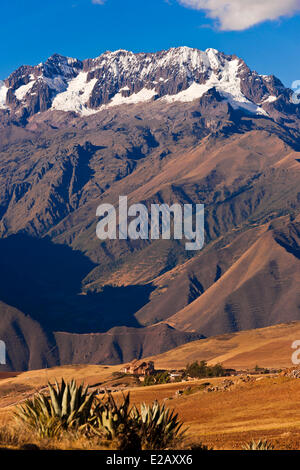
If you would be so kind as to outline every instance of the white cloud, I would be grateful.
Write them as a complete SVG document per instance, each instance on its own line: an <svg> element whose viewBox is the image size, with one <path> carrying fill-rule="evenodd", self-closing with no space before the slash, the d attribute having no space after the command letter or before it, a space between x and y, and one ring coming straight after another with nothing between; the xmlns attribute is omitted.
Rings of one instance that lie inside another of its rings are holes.
<svg viewBox="0 0 300 470"><path fill-rule="evenodd" d="M104 4L106 0L92 0L92 2L93 4L102 5Z"/></svg>
<svg viewBox="0 0 300 470"><path fill-rule="evenodd" d="M300 0L176 0L184 6L206 11L208 17L217 20L218 27L222 30L243 30L262 22L269 20L274 20L281 17L293 15L300 10Z"/></svg>

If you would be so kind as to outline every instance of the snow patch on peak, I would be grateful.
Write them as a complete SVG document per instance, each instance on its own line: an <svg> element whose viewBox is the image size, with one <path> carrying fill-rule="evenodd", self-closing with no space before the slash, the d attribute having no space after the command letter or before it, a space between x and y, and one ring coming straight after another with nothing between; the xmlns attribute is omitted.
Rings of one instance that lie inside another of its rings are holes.
<svg viewBox="0 0 300 470"><path fill-rule="evenodd" d="M19 88L15 90L15 95L18 100L21 101L23 100L25 96L32 88L35 83L35 80L33 80L31 81L25 85L20 86Z"/></svg>
<svg viewBox="0 0 300 470"><path fill-rule="evenodd" d="M170 103L178 101L183 102L191 102L202 97L209 89L209 87L205 84L202 85L195 82L193 82L191 86L185 90L182 91L175 95L167 95L161 99Z"/></svg>
<svg viewBox="0 0 300 470"><path fill-rule="evenodd" d="M178 48L174 48L167 51L157 62L157 66L162 67L167 67L176 65L180 67L185 71L188 69L191 71L196 69L203 70L209 67L209 61L206 53L197 49L194 49L186 47L182 47Z"/></svg>
<svg viewBox="0 0 300 470"><path fill-rule="evenodd" d="M6 107L5 102L6 104L6 97L8 89L5 85L3 81L0 80L0 109L5 109Z"/></svg>
<svg viewBox="0 0 300 470"><path fill-rule="evenodd" d="M238 58L225 63L226 64L221 72L216 74L213 70L208 80L203 84L198 84L194 82L192 84L189 88L175 95L167 95L161 99L170 102L175 102L177 101L186 102L201 98L208 90L215 88L230 104L234 109L241 108L251 113L255 114L268 115L260 106L246 98L241 91L240 80L238 73L240 62ZM210 53L210 61L214 58Z"/></svg>
<svg viewBox="0 0 300 470"><path fill-rule="evenodd" d="M219 52L217 50L213 49L207 49L206 52L209 62L211 68L213 69L217 69L221 66L220 61L218 56Z"/></svg>
<svg viewBox="0 0 300 470"><path fill-rule="evenodd" d="M270 96L263 100L261 104L266 103L271 103L277 100L279 98L276 96L271 96L270 94Z"/></svg>
<svg viewBox="0 0 300 470"><path fill-rule="evenodd" d="M216 50L218 49L212 48L207 48L205 51L206 53L211 52L215 54L217 54L221 51Z"/></svg>
<svg viewBox="0 0 300 470"><path fill-rule="evenodd" d="M88 115L93 114L98 111L87 107L87 102L98 79L93 79L87 82L87 72L80 72L77 77L70 81L67 88L64 92L58 94L54 99L52 103L52 109L64 111L71 111L79 113L83 115Z"/></svg>
<svg viewBox="0 0 300 470"><path fill-rule="evenodd" d="M114 96L109 104L104 106L105 108L109 107L118 106L124 104L135 104L152 100L155 95L156 95L156 91L153 89L150 89L144 88L138 92L133 94L128 97L124 97L121 93L118 93Z"/></svg>
<svg viewBox="0 0 300 470"><path fill-rule="evenodd" d="M110 53L116 55L120 53L133 54L133 52L123 49L118 49L120 50L117 50Z"/></svg>
<svg viewBox="0 0 300 470"><path fill-rule="evenodd" d="M75 65L73 64L78 63L78 59L73 58L69 57L67 57L67 61L68 65Z"/></svg>

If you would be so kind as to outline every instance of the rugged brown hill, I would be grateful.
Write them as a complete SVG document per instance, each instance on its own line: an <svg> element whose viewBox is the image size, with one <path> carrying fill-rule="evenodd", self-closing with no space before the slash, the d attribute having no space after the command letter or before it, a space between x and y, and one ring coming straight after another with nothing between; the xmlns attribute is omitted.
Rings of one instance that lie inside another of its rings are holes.
<svg viewBox="0 0 300 470"><path fill-rule="evenodd" d="M198 298L166 320L175 327L185 330L194 331L201 331L207 336L219 334L226 332L257 328L279 323L291 321L299 318L300 282L299 258L300 252L300 226L299 222L289 223L286 218L282 218L266 227L248 249L230 265L229 269Z"/></svg>
<svg viewBox="0 0 300 470"><path fill-rule="evenodd" d="M167 325L161 324L146 328L115 327L104 333L75 334L62 332L51 333L42 328L38 322L2 302L0 306L1 317L0 336L6 345L7 365L1 365L1 371L14 370L18 371L53 367L60 364L117 364L131 360L132 358L153 355L158 351L163 352L189 342L203 338L201 334L180 332Z"/></svg>
<svg viewBox="0 0 300 470"><path fill-rule="evenodd" d="M6 348L6 365L1 365L1 371L8 370L14 370L18 371L30 369L37 369L45 367L51 367L58 363L58 358L52 335L45 332L37 322L16 309L1 302L0 303L1 320L0 327L0 334L1 340L5 342Z"/></svg>
<svg viewBox="0 0 300 470"><path fill-rule="evenodd" d="M157 351L164 352L183 344L203 338L201 334L182 332L174 329L168 325L160 324L145 328L136 328L116 327L104 333L96 334L73 334L60 332L55 333L55 337L59 354L59 364L117 364L130 361L132 358L141 357L152 355Z"/></svg>
<svg viewBox="0 0 300 470"><path fill-rule="evenodd" d="M181 369L195 361L205 360L210 364L222 363L224 367L231 368L238 370L253 369L257 366L267 368L290 368L296 365L292 361L292 354L297 350L292 348L292 344L300 338L300 322L291 322L293 323L280 324L269 327L244 331L240 332L220 335L209 338L184 345L162 354L149 357L148 359L154 361L157 368L168 369L172 369L176 368Z"/></svg>

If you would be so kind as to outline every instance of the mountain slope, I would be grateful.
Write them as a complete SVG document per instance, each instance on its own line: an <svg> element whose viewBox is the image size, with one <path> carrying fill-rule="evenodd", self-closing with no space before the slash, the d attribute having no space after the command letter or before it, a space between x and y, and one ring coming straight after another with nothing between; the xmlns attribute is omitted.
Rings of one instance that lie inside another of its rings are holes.
<svg viewBox="0 0 300 470"><path fill-rule="evenodd" d="M36 369L48 367L52 367L58 363L58 358L54 339L51 334L47 334L38 323L18 310L0 301L1 322L0 323L0 334L1 340L5 342L6 348L6 365L1 365L1 370L14 370L18 371L30 369Z"/></svg>
<svg viewBox="0 0 300 470"><path fill-rule="evenodd" d="M241 59L210 49L202 51L185 47L151 54L135 54L125 51L108 52L95 59L80 61L55 54L41 65L21 67L0 84L0 302L0 314L4 317L7 308L15 309L22 320L21 333L26 338L11 364L12 368L36 367L28 351L36 348L41 359L47 350L54 348L51 360L58 364L75 361L117 362L151 354L156 344L157 352L208 335L299 319L299 273L300 153L299 107L291 102L292 92L273 76L261 76L248 68ZM127 195L129 204L142 202L149 208L152 203L203 203L205 207L205 246L202 252L186 252L183 240L99 240L96 236L96 209L100 203L118 204L119 195ZM40 327L42 341L36 347L29 336L31 320L33 332ZM14 321L13 315L3 323L9 327Z"/></svg>
<svg viewBox="0 0 300 470"><path fill-rule="evenodd" d="M300 252L300 223L292 223L286 226L287 219L279 220L275 227L270 226L258 238L247 251L234 262L221 278L192 303L174 315L168 318L168 323L177 328L191 331L200 330L207 336L219 334L226 332L258 328L283 322L299 319L300 283L299 256Z"/></svg>
<svg viewBox="0 0 300 470"><path fill-rule="evenodd" d="M294 322L293 323L281 324L269 327L222 335L209 338L181 346L162 354L149 357L148 360L154 360L156 368L179 368L183 368L190 362L205 360L211 364L222 363L224 367L240 369L254 369L257 364L259 367L274 368L289 368L293 366L292 359L292 355L295 351L292 347L293 342L300 336L300 322Z"/></svg>

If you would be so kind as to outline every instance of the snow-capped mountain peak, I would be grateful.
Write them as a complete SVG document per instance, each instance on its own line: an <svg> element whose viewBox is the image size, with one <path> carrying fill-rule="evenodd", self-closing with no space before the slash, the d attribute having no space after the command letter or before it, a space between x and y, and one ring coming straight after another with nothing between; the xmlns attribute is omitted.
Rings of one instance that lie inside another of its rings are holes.
<svg viewBox="0 0 300 470"><path fill-rule="evenodd" d="M259 75L248 68L244 61L235 56L230 56L211 48L204 51L187 47L179 47L155 53L135 53L121 49L113 52L108 51L94 59L81 60L54 54L44 63L34 66L23 66L11 74L0 86L0 109L7 109L12 112L27 116L50 109L64 111L72 111L82 115L87 115L99 112L106 107L134 104L160 99L162 103L188 102L198 99L213 88L235 108L241 108L248 112L263 115L267 114L266 107L275 102L285 88L275 77Z"/></svg>

